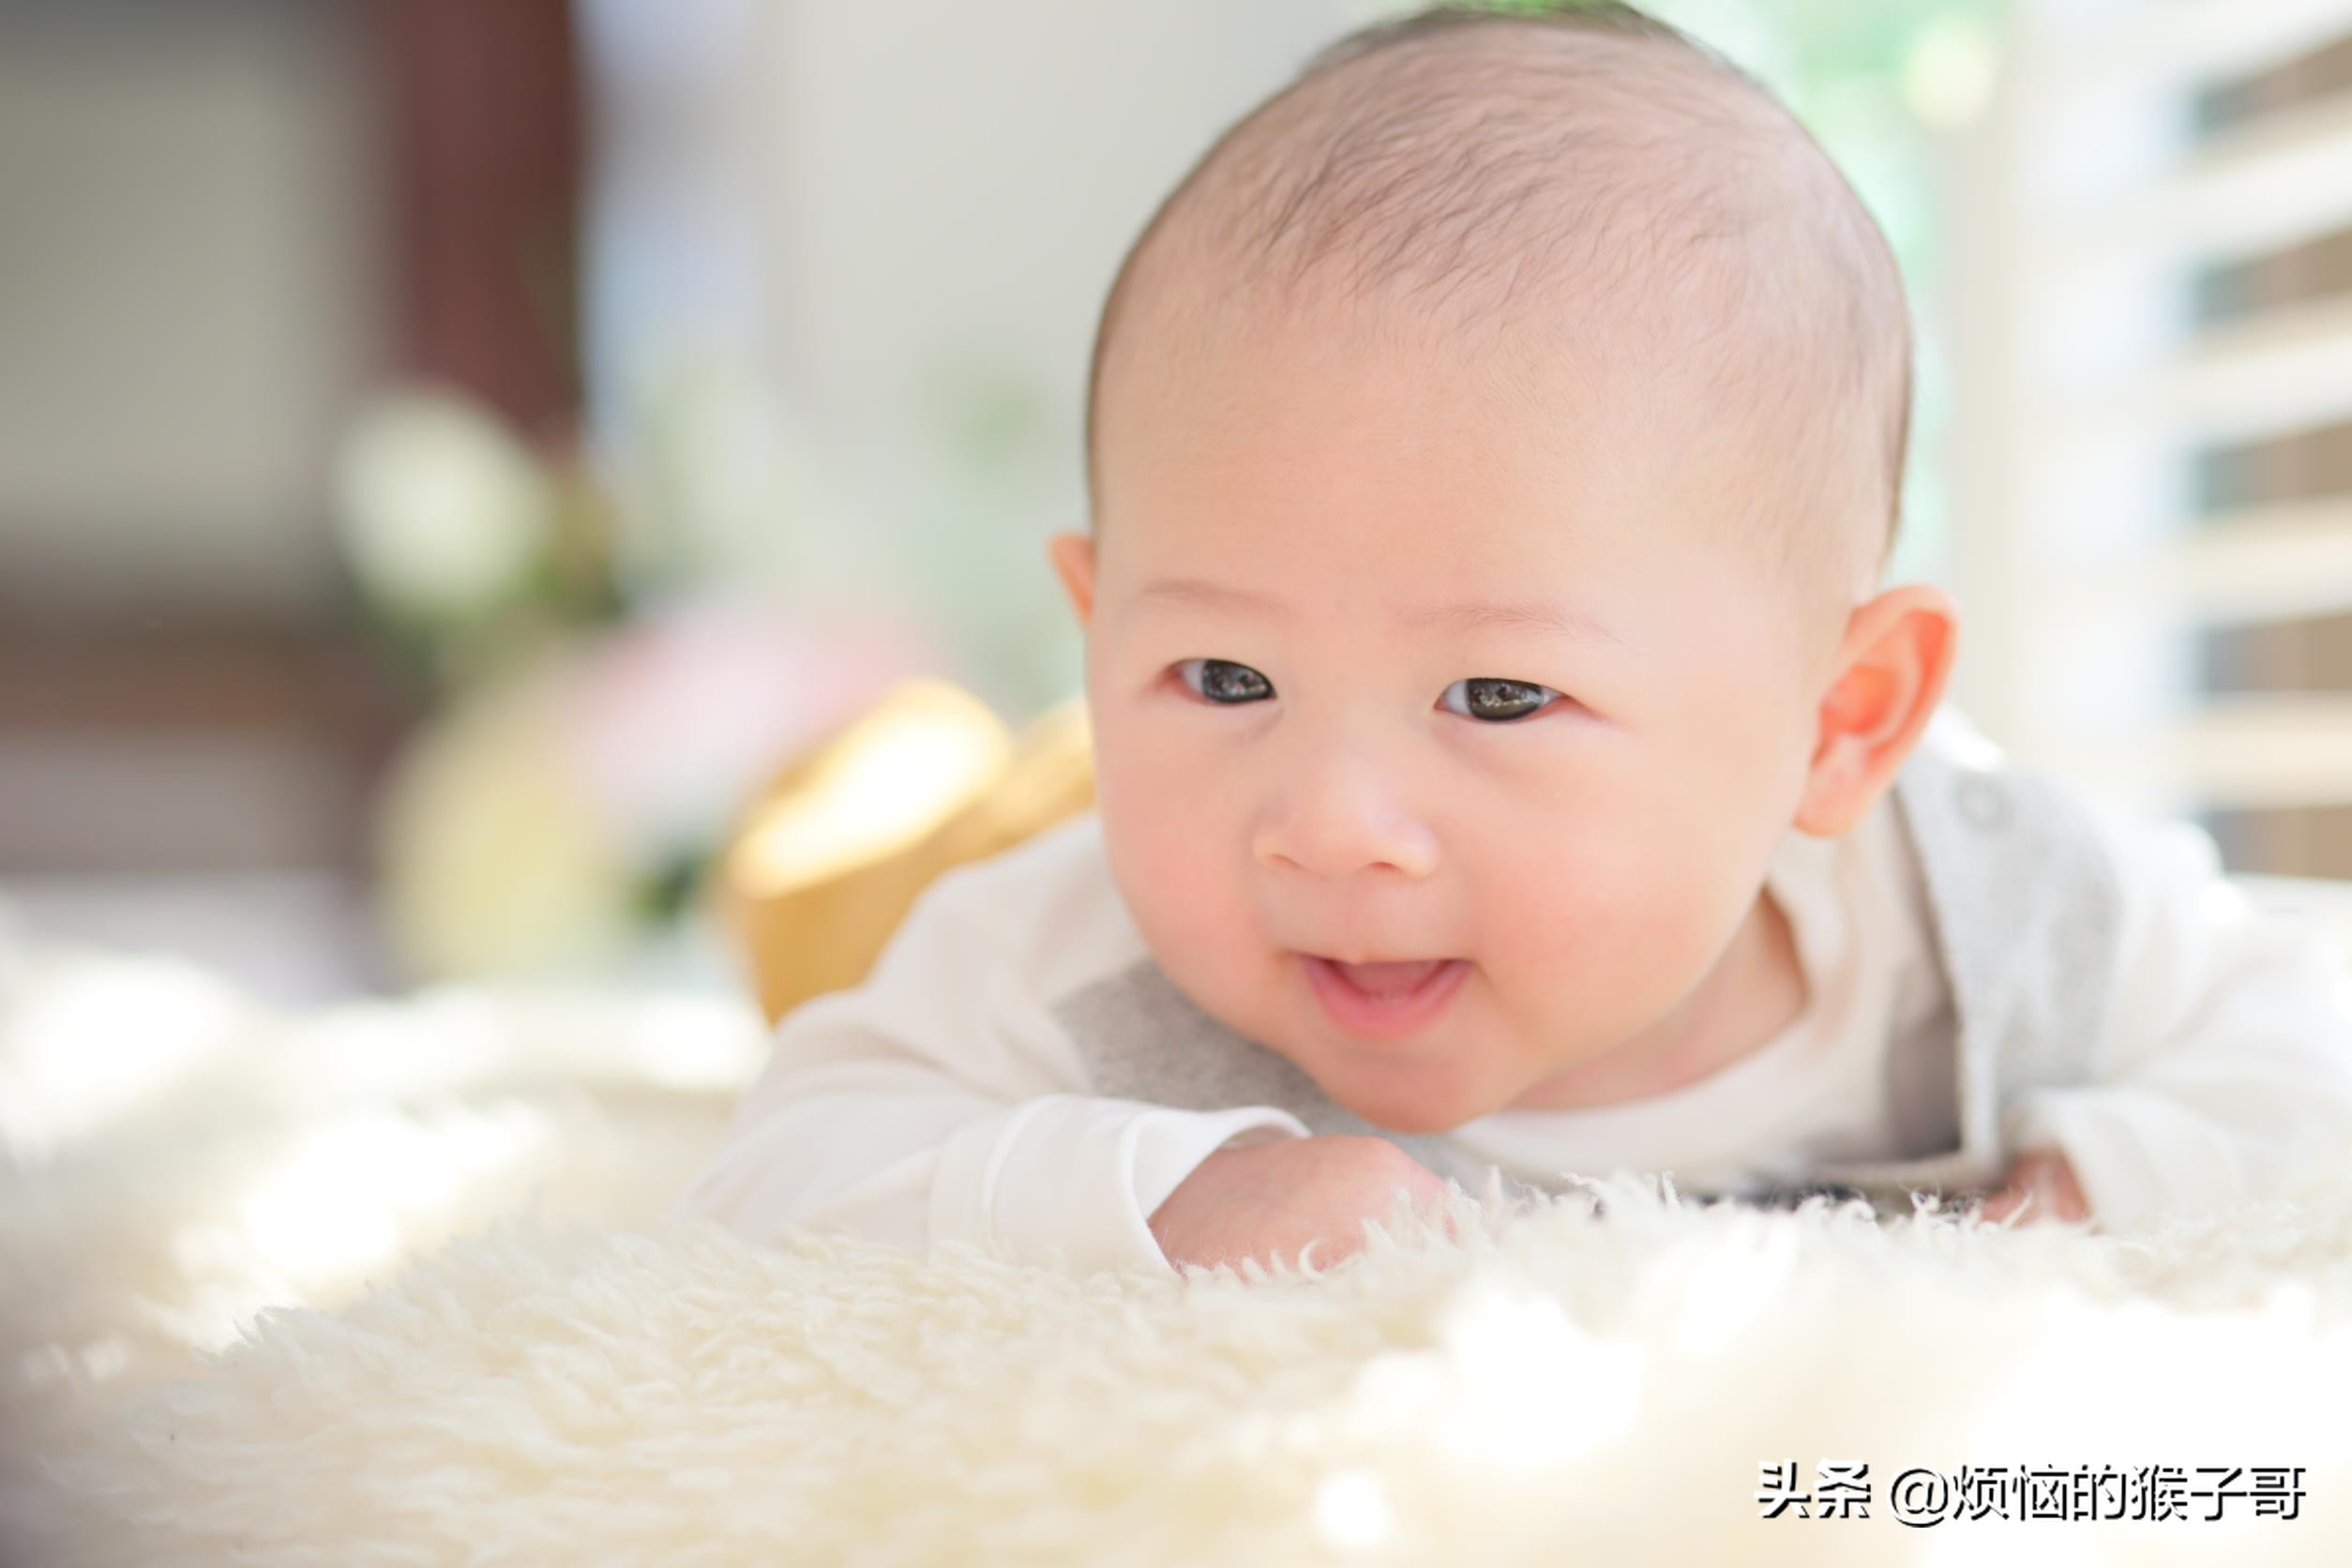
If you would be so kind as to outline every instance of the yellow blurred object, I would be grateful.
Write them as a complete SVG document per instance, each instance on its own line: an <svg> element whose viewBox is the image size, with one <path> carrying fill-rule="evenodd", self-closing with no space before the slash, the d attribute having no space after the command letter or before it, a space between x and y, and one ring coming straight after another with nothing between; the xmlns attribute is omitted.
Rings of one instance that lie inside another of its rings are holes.
<svg viewBox="0 0 2352 1568"><path fill-rule="evenodd" d="M716 890L722 921L744 957L771 1023L811 997L859 984L924 887L947 868L993 855L1092 807L1094 799L1091 734L1082 696L1046 709L1015 738L986 704L949 682L918 678L890 688L875 705L793 762L762 791L724 850Z"/></svg>
<svg viewBox="0 0 2352 1568"><path fill-rule="evenodd" d="M409 739L392 768L377 806L374 827L385 933L403 977L415 983L594 966L625 948L635 924L632 868L568 759L563 671L552 660L518 665L472 686Z"/></svg>

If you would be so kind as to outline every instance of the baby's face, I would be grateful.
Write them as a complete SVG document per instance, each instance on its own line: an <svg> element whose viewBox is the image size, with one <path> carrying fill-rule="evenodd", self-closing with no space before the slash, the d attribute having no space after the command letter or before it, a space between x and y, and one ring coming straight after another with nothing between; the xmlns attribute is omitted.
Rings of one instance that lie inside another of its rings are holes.
<svg viewBox="0 0 2352 1568"><path fill-rule="evenodd" d="M1099 431L1098 557L1078 535L1056 541L1057 558L1087 625L1087 681L1103 827L1113 877L1161 968L1207 1012L1295 1062L1342 1105L1396 1130L1440 1130L1539 1093L1546 1078L1636 1037L1693 994L1754 907L1766 865L1798 808L1817 708L1796 611L1742 554L1707 543L1741 486L1702 446L1697 400L1683 387L1525 354L1472 357L1433 344L1334 335L1294 320L1187 343L1106 383ZM1462 960L1459 984L1434 1017L1386 1028L1328 1000L1315 958Z"/></svg>

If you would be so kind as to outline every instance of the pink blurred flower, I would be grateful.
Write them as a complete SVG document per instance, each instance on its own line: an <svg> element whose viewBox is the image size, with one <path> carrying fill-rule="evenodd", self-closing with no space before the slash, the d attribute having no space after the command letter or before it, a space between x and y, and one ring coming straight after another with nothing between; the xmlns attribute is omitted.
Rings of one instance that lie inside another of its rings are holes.
<svg viewBox="0 0 2352 1568"><path fill-rule="evenodd" d="M750 796L778 767L867 709L892 685L910 676L946 669L942 652L912 618L892 608L809 609L716 596L686 601L619 628L582 651L565 693L569 757L629 860L649 868L714 847Z"/></svg>

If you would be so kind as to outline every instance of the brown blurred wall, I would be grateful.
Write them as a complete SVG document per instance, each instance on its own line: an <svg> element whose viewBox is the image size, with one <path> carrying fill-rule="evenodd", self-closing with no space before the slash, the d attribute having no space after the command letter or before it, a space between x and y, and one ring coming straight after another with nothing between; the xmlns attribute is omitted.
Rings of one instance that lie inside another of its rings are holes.
<svg viewBox="0 0 2352 1568"><path fill-rule="evenodd" d="M0 367L0 427L33 432L37 449L0 456L0 876L324 868L365 875L369 792L415 705L364 642L333 560L329 465L335 434L370 387L394 372L433 376L474 391L535 434L561 440L580 410L576 280L583 113L571 13L565 0L12 0L0 13L0 196L29 223L0 239L0 328L41 355Z"/></svg>

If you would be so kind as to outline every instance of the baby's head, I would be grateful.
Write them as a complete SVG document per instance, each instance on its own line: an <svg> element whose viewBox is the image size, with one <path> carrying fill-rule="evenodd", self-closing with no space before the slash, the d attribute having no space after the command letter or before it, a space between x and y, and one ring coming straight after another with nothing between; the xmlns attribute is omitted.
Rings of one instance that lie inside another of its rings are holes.
<svg viewBox="0 0 2352 1568"><path fill-rule="evenodd" d="M1833 165L1760 86L1671 30L1618 7L1541 15L1440 12L1356 34L1225 134L1167 201L1132 250L1103 311L1086 427L1093 532L1053 539L1052 558L1084 623L1099 808L1112 872L1161 968L1207 1012L1290 1058L1344 1106L1396 1130L1439 1130L1511 1104L1543 1104L1546 1081L1582 1063L1673 1049L1741 1015L1734 992L1764 972L1764 871L1785 833L1841 834L1881 794L1930 716L1951 665L1955 612L1931 586L1873 592L1891 546L1908 423L1909 328L1899 275L1881 235ZM1307 960L1467 959L1458 989L1426 1026L1386 1039L1326 1009Z"/></svg>

